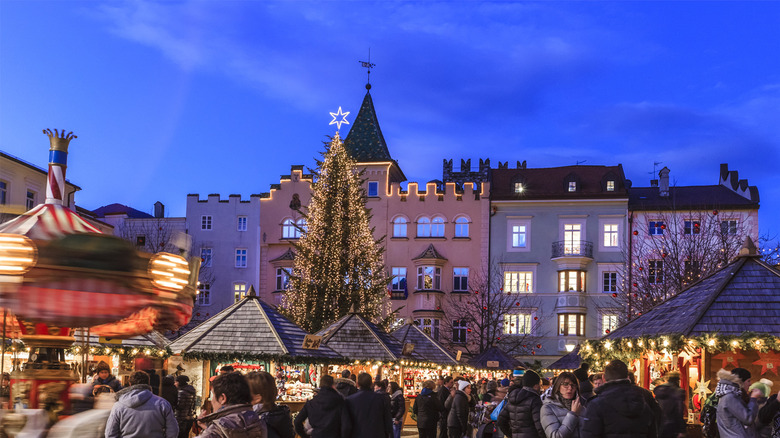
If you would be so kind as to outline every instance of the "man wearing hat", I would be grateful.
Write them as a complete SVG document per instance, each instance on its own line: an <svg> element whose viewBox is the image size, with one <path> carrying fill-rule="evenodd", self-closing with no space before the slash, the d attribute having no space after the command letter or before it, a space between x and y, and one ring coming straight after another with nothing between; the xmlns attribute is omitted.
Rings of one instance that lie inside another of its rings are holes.
<svg viewBox="0 0 780 438"><path fill-rule="evenodd" d="M735 368L730 371L722 369L717 373L719 380L714 395L718 397L717 416L717 425L721 438L732 438L753 437L752 429L758 412L758 398L762 396L762 391L756 388L751 391L749 400L746 405L742 398L743 392L747 392L751 382L751 373L743 368Z"/></svg>
<svg viewBox="0 0 780 438"><path fill-rule="evenodd" d="M507 396L507 403L499 415L497 424L506 437L519 438L542 438L546 436L540 420L540 411L543 403L540 396L541 384L541 377L531 369L522 374L522 387L519 386L516 377L514 387Z"/></svg>
<svg viewBox="0 0 780 438"><path fill-rule="evenodd" d="M471 386L468 380L457 380L457 389L453 391L452 397L448 398L445 404L445 409L449 410L447 420L448 436L451 438L467 436L468 426L469 403L471 392Z"/></svg>
<svg viewBox="0 0 780 438"><path fill-rule="evenodd" d="M179 438L187 438L195 418L196 398L196 390L189 382L189 377L183 374L176 376L175 385L178 390L178 401L175 407L175 416L180 429Z"/></svg>

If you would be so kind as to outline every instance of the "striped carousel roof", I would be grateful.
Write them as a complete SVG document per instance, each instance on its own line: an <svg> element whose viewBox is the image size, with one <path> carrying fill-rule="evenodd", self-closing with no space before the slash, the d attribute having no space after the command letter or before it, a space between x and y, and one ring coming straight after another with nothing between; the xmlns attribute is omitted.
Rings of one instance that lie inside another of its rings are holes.
<svg viewBox="0 0 780 438"><path fill-rule="evenodd" d="M52 240L69 234L80 233L100 233L100 230L89 223L69 208L55 204L41 204L22 215L0 225L0 233L20 234L36 240Z"/></svg>

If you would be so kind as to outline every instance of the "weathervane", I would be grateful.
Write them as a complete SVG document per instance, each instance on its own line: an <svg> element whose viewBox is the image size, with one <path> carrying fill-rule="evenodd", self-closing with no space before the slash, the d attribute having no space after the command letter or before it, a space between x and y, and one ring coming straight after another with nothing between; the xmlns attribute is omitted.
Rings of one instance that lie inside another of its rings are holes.
<svg viewBox="0 0 780 438"><path fill-rule="evenodd" d="M339 129L340 131L341 124L348 124L350 123L346 120L346 116L350 114L350 112L343 112L341 106L336 113L330 111L330 114L334 119L328 124L331 125L335 124L337 127L337 133Z"/></svg>
<svg viewBox="0 0 780 438"><path fill-rule="evenodd" d="M370 60L370 47L369 50L368 61L358 61L360 62L362 67L367 68L367 79L366 90L370 90L371 87L370 82L370 76L371 68L375 68L375 64L371 63Z"/></svg>

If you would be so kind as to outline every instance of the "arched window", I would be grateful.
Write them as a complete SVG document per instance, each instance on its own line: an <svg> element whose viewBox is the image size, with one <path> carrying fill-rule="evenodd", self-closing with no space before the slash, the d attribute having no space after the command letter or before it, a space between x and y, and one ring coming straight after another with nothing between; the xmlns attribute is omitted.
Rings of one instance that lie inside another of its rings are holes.
<svg viewBox="0 0 780 438"><path fill-rule="evenodd" d="M435 216L432 221L431 232L431 237L444 237L444 222L445 222L444 218L440 216Z"/></svg>
<svg viewBox="0 0 780 438"><path fill-rule="evenodd" d="M306 219L302 218L301 218L296 221L296 225L299 227L295 230L297 234L296 237L300 238L303 234L307 232L307 224Z"/></svg>
<svg viewBox="0 0 780 438"><path fill-rule="evenodd" d="M407 237L407 219L403 217L396 217L393 222L393 237Z"/></svg>
<svg viewBox="0 0 780 438"><path fill-rule="evenodd" d="M426 217L420 217L417 222L417 237L431 237L431 220Z"/></svg>
<svg viewBox="0 0 780 438"><path fill-rule="evenodd" d="M282 238L288 239L297 238L296 233L297 229L295 227L294 221L291 219L285 219L282 224Z"/></svg>
<svg viewBox="0 0 780 438"><path fill-rule="evenodd" d="M468 218L460 216L455 221L455 238L464 238L469 237L469 222Z"/></svg>

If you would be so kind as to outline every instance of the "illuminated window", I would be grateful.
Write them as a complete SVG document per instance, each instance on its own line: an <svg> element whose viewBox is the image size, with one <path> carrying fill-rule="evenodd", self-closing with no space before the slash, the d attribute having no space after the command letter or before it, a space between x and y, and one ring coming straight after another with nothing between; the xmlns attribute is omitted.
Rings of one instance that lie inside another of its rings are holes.
<svg viewBox="0 0 780 438"><path fill-rule="evenodd" d="M235 267L240 268L246 268L247 266L247 250L245 249L236 249L235 252Z"/></svg>
<svg viewBox="0 0 780 438"><path fill-rule="evenodd" d="M601 321L601 334L602 336L610 333L616 329L618 325L618 316L614 314L603 314Z"/></svg>
<svg viewBox="0 0 780 438"><path fill-rule="evenodd" d="M568 271L559 271L559 291L572 291L585 292L585 271L570 270Z"/></svg>
<svg viewBox="0 0 780 438"><path fill-rule="evenodd" d="M528 293L532 292L532 288L533 272L529 271L506 271L504 274L504 292L517 293L523 292L524 293Z"/></svg>
<svg viewBox="0 0 780 438"><path fill-rule="evenodd" d="M469 237L469 222L467 218L463 217L458 217L455 221L455 238L464 238Z"/></svg>
<svg viewBox="0 0 780 438"><path fill-rule="evenodd" d="M374 181L369 181L368 184L368 194L367 192L368 197L378 197L378 182Z"/></svg>
<svg viewBox="0 0 780 438"><path fill-rule="evenodd" d="M613 180L608 180L606 186L607 191L611 192L615 190L615 181Z"/></svg>
<svg viewBox="0 0 780 438"><path fill-rule="evenodd" d="M208 283L200 283L198 287L198 293L196 299L196 304L202 306L207 306L211 304L210 299L210 289L211 285Z"/></svg>
<svg viewBox="0 0 780 438"><path fill-rule="evenodd" d="M289 285L289 274L286 268L276 268L276 291L282 291L287 289Z"/></svg>
<svg viewBox="0 0 780 438"><path fill-rule="evenodd" d="M585 336L585 315L581 314L559 314L558 332L559 336Z"/></svg>
<svg viewBox="0 0 780 438"><path fill-rule="evenodd" d="M417 237L431 237L431 223L429 218L425 217L421 217L417 223Z"/></svg>
<svg viewBox="0 0 780 438"><path fill-rule="evenodd" d="M532 314L528 313L519 313L515 314L504 314L504 324L503 333L509 335L525 335L532 334Z"/></svg>
<svg viewBox="0 0 780 438"><path fill-rule="evenodd" d="M203 215L201 218L201 229L204 230L211 230L212 228L212 216L208 215Z"/></svg>
<svg viewBox="0 0 780 438"><path fill-rule="evenodd" d="M568 182L568 191L571 192L576 192L577 188L577 184L575 181L572 181Z"/></svg>
<svg viewBox="0 0 780 438"><path fill-rule="evenodd" d="M247 217L245 216L238 216L237 221L237 231L247 231Z"/></svg>
<svg viewBox="0 0 780 438"><path fill-rule="evenodd" d="M603 240L604 247L618 247L618 239L619 237L618 232L619 226L616 224L604 224L603 235L604 242Z"/></svg>
<svg viewBox="0 0 780 438"><path fill-rule="evenodd" d="M407 237L407 221L404 217L399 217L393 220L393 237Z"/></svg>
<svg viewBox="0 0 780 438"><path fill-rule="evenodd" d="M436 340L440 339L439 338L439 331L440 323L439 319L431 318L421 318L417 320L419 326L421 330Z"/></svg>
<svg viewBox="0 0 780 438"><path fill-rule="evenodd" d="M417 290L441 290L441 268L433 266L419 266L417 272Z"/></svg>
<svg viewBox="0 0 780 438"><path fill-rule="evenodd" d="M444 223L445 222L443 217L438 216L433 218L431 226L431 237L444 237L445 228Z"/></svg>
<svg viewBox="0 0 780 438"><path fill-rule="evenodd" d="M453 291L463 292L464 291L468 291L468 284L469 268L453 268Z"/></svg>
<svg viewBox="0 0 780 438"><path fill-rule="evenodd" d="M577 255L581 254L581 224L564 224L564 254L569 255Z"/></svg>
<svg viewBox="0 0 780 438"><path fill-rule="evenodd" d="M515 182L514 185L514 192L520 194L518 193L523 193L525 188L524 187L523 183L519 182Z"/></svg>
<svg viewBox="0 0 780 438"><path fill-rule="evenodd" d="M512 236L512 248L525 248L527 243L527 227L524 225L513 225L511 230Z"/></svg>
<svg viewBox="0 0 780 438"><path fill-rule="evenodd" d="M244 298L246 295L247 290L246 289L246 283L234 283L234 296L235 302L237 302Z"/></svg>

